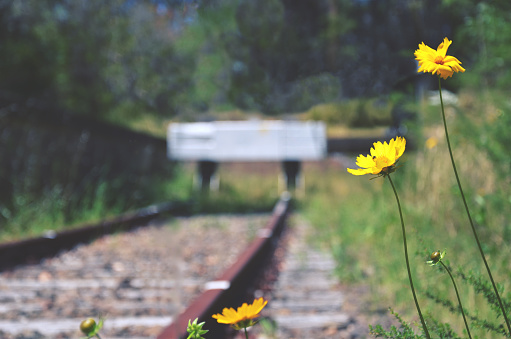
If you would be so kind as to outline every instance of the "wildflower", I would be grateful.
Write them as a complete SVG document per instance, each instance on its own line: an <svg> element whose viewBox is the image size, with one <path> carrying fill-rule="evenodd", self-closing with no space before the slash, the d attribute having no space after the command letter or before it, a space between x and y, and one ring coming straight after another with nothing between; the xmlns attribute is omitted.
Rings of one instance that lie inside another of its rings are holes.
<svg viewBox="0 0 511 339"><path fill-rule="evenodd" d="M409 265L405 226L400 201L395 186L389 174L395 171L397 162L404 152L406 144L406 140L402 137L396 137L396 140L392 139L387 143L375 142L370 150L370 154L366 156L358 155L356 163L361 168L357 169L347 169L349 173L356 175L373 174L379 176L387 177L391 185L395 195L401 221L401 225L402 229L405 260L412 293L414 300L423 328L426 338L431 339L417 299Z"/></svg>
<svg viewBox="0 0 511 339"><path fill-rule="evenodd" d="M440 264L446 271L450 277L457 297L460 311L463 317L467 333L470 339L472 339L469 326L466 318L462 303L456 283L449 267L442 261L444 257L446 252L434 251L429 258L432 260L425 262L431 266L434 266Z"/></svg>
<svg viewBox="0 0 511 339"><path fill-rule="evenodd" d="M434 137L431 137L426 140L425 145L427 149L432 149L437 146L438 142L438 139Z"/></svg>
<svg viewBox="0 0 511 339"><path fill-rule="evenodd" d="M370 149L370 153L366 156L360 155L357 158L356 164L362 168L354 169L347 168L348 172L354 175L359 175L372 174L381 176L385 176L395 171L395 165L405 150L406 140L402 137L396 137L396 139L391 139L389 143L385 142L384 143L378 142L373 143L373 147Z"/></svg>
<svg viewBox="0 0 511 339"><path fill-rule="evenodd" d="M187 327L187 331L190 335L186 338L189 339L205 339L201 336L209 331L210 330L203 330L202 328L206 322L198 323L198 318L196 318L192 323L189 319L189 322Z"/></svg>
<svg viewBox="0 0 511 339"><path fill-rule="evenodd" d="M415 56L419 63L419 67L418 72L430 72L433 74L438 74L439 91L443 122L447 144L452 165L461 197L463 201L469 222L481 256L485 266L500 308L508 329L508 333L511 333L511 322L507 315L508 313L501 298L495 281L492 275L482 247L480 243L476 228L472 219L457 171L452 150L450 143L443 102L441 83L440 77L444 79L453 75L453 73L458 71L465 72L464 68L460 66L461 62L453 56L446 56L447 49L452 42L444 37L444 42L440 44L436 51L423 44L419 45L419 50L415 50Z"/></svg>
<svg viewBox="0 0 511 339"><path fill-rule="evenodd" d="M236 330L245 329L256 324L257 322L253 320L255 318L259 316L259 312L267 305L267 301L262 298L258 298L260 299L255 299L253 303L248 306L246 302L235 310L232 308L224 308L221 314L216 314L212 316L215 319L217 319L218 323L229 324Z"/></svg>
<svg viewBox="0 0 511 339"><path fill-rule="evenodd" d="M441 252L440 251L436 251L432 253L430 257L431 260L425 262L431 266L434 266L441 262L444 257L446 252L445 251Z"/></svg>
<svg viewBox="0 0 511 339"><path fill-rule="evenodd" d="M85 338L91 338L95 336L100 339L99 332L103 326L104 319L100 318L98 323L92 318L88 318L81 322L80 326L80 330L88 337Z"/></svg>
<svg viewBox="0 0 511 339"><path fill-rule="evenodd" d="M448 47L453 43L445 37L444 40L438 47L436 51L423 43L419 44L419 49L415 51L414 55L419 63L419 67L418 72L420 72L436 74L445 79L452 76L454 72L465 72L465 69L461 66L461 62L455 57L446 55Z"/></svg>

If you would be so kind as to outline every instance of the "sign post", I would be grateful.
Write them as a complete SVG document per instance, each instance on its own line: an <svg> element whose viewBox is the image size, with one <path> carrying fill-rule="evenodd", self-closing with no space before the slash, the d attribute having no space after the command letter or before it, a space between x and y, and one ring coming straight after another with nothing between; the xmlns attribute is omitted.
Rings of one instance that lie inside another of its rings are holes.
<svg viewBox="0 0 511 339"><path fill-rule="evenodd" d="M326 129L324 123L320 122L278 121L219 121L207 123L173 123L169 125L167 137L168 159L184 161L196 161L198 165L199 182L202 189L206 189L211 186L213 176L220 162L252 161L278 161L282 163L288 189L295 189L301 169L301 161L308 160L322 160L326 154Z"/></svg>

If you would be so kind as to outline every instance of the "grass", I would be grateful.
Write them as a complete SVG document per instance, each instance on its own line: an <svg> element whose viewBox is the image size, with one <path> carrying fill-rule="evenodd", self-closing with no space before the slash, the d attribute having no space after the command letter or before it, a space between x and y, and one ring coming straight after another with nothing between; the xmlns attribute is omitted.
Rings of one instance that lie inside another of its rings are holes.
<svg viewBox="0 0 511 339"><path fill-rule="evenodd" d="M407 282L397 208L390 184L381 179L371 180L366 177L355 177L343 172L331 171L314 175L315 194L302 202L303 212L317 229L322 244L331 250L338 262L337 275L341 281L370 283L374 292L373 299L375 303L392 307L407 319L418 321ZM449 322L458 333L463 333L463 322L461 316L453 315L427 298L425 291L454 302L456 297L445 274L424 264L433 250L447 250L446 258L456 272L460 266L464 271L488 280L467 220L451 168L439 118L439 108L428 107L425 111L428 116L420 119L430 124L420 132L426 137L436 138L436 145L430 143L427 148L422 138L418 140L419 147L415 153L405 153L403 165L393 176L403 206L411 256L412 272L423 310L435 315L441 322ZM495 279L508 292L511 267L509 260L510 247L509 241L511 206L511 188L502 184L509 181L510 168L503 170L503 166L488 148L495 146L492 141L481 145L480 135L490 138L499 138L493 132L503 121L486 120L472 111L463 114L460 110L452 107L449 122L453 132L455 158L471 211L477 222L480 236ZM500 321L499 312L494 312L482 296L475 293L474 288L458 275L460 290L466 308L486 319ZM499 338L502 336L489 334L484 330L473 329L477 336L487 338ZM472 120L476 118L470 129L465 128ZM431 117L432 111L436 111L437 120ZM504 118L509 117L509 111L502 113Z"/></svg>
<svg viewBox="0 0 511 339"><path fill-rule="evenodd" d="M279 195L283 188L279 186L279 182L278 178L280 171L279 164L271 163L260 163L256 164L250 163L226 163L220 165L215 178L218 182L218 189L213 189L207 194L202 194L196 190L193 193L199 202L198 208L200 212L207 213L229 212L240 213L270 211L278 199ZM187 164L190 174L194 169L192 164Z"/></svg>
<svg viewBox="0 0 511 339"><path fill-rule="evenodd" d="M176 165L174 178L156 178L146 179L145 185L149 185L153 188L146 193L151 192L151 196L144 199L145 205L140 205L140 201L131 201L129 197L116 198L116 203L112 205L112 191L118 190L114 183L100 182L96 187L91 187L85 195L79 197L66 195L57 187L45 194L42 198L34 199L27 194L17 193L15 200L17 213L13 213L6 209L0 211L7 220L0 229L0 242L14 241L26 238L39 236L49 231L59 231L78 227L104 220L135 209L166 201L194 201L194 213L233 213L266 212L270 211L279 197L277 175L274 166L270 165L265 171L275 172L270 180L267 174L248 173L244 170L230 171L228 165L220 168L218 175L220 179L220 186L218 190L213 190L207 194L200 192L194 182L195 164L188 164ZM68 210L73 205L71 214Z"/></svg>
<svg viewBox="0 0 511 339"><path fill-rule="evenodd" d="M396 203L389 185L380 178L370 182L365 178L349 177L348 174L330 173L329 178L351 184L349 188L342 184L328 186L327 191L310 198L302 205L304 213L314 226L318 228L319 241L332 252L338 264L336 272L341 282L362 283L369 283L374 293L372 297L374 304L383 307L392 306L407 319L418 321L407 281ZM455 201L447 199L430 199L425 203L421 202L426 194L415 190L413 176L406 173L399 181L399 190L403 199L404 215L407 228L413 275L423 309L437 315L444 321L453 323L455 329L462 330L461 318L452 315L427 301L423 291L433 291L434 294L453 300L453 292L449 287L449 279L425 264L429 253L438 249L447 251L447 259L455 268L462 264L466 270L473 269L480 272L484 272L477 253L473 239L462 214L454 211L461 211L461 206ZM490 249L492 268L498 272L496 279L509 289L507 282L507 275L510 270L508 263L509 246L500 247L502 242ZM464 285L463 295L466 307L494 319L494 315L481 297L475 295L471 289ZM445 196L453 192L452 185L435 187ZM408 166L417 161L418 155L408 157ZM492 244L487 236L485 243ZM482 337L491 338L482 333Z"/></svg>
<svg viewBox="0 0 511 339"><path fill-rule="evenodd" d="M18 193L15 199L17 205L16 208L19 212L11 215L8 211L6 224L2 228L0 232L0 242L12 241L41 235L49 231L57 231L80 226L80 222L94 222L123 212L119 207L111 207L107 209L104 200L107 187L106 183L102 183L93 191L91 197L93 199L90 207L77 210L70 223L66 210L69 201L56 186L52 191L46 193L42 198L36 199L31 199L28 195Z"/></svg>
<svg viewBox="0 0 511 339"><path fill-rule="evenodd" d="M343 125L356 128L379 127L391 124L392 120L391 113L394 106L392 100L384 100L377 98L362 98L316 105L300 115L303 120L316 120L323 121L332 126L336 126Z"/></svg>

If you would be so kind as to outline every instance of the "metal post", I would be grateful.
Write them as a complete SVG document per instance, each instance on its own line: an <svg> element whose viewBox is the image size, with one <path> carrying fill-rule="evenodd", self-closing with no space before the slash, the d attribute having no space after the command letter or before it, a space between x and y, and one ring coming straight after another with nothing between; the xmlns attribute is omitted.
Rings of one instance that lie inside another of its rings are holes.
<svg viewBox="0 0 511 339"><path fill-rule="evenodd" d="M286 182L288 190L294 190L296 187L298 182L298 178L301 170L301 162L297 160L284 160L282 163L283 168L286 178Z"/></svg>
<svg viewBox="0 0 511 339"><path fill-rule="evenodd" d="M200 184L201 190L206 191L210 189L211 184L211 180L216 171L218 167L218 163L214 161L208 160L199 160L197 164Z"/></svg>

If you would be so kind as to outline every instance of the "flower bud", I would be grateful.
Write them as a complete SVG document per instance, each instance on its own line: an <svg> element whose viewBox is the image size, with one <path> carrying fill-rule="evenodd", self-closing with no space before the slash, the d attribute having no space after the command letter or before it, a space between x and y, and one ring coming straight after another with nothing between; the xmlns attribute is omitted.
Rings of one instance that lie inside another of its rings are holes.
<svg viewBox="0 0 511 339"><path fill-rule="evenodd" d="M430 257L433 262L433 263L437 263L441 258L441 253L438 251L436 251L432 253Z"/></svg>
<svg viewBox="0 0 511 339"><path fill-rule="evenodd" d="M90 318L87 319L81 322L80 327L80 329L84 334L88 335L95 330L96 326L96 323L94 319Z"/></svg>

